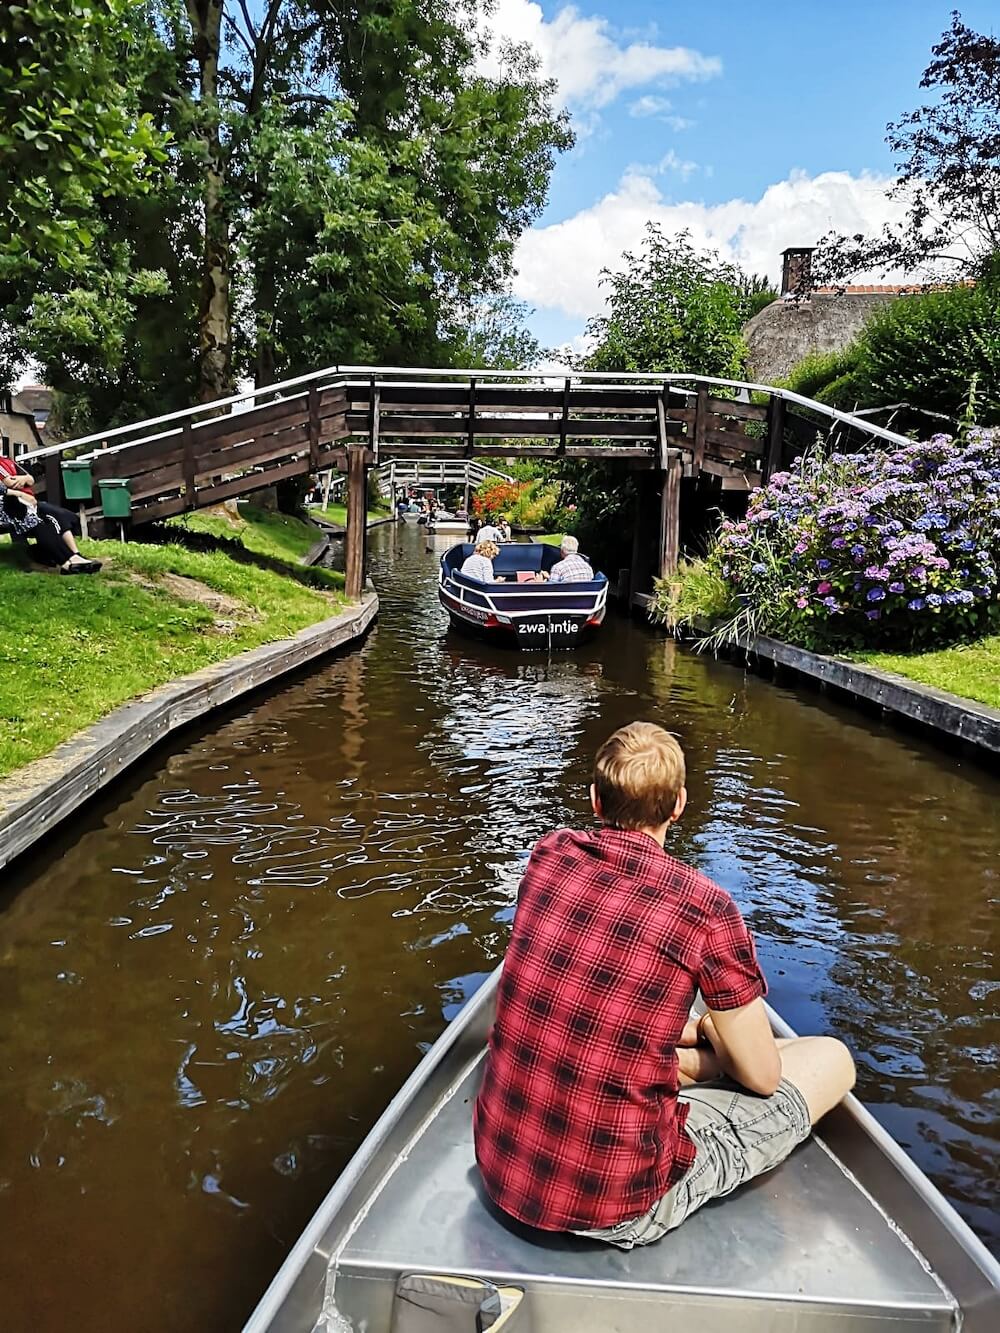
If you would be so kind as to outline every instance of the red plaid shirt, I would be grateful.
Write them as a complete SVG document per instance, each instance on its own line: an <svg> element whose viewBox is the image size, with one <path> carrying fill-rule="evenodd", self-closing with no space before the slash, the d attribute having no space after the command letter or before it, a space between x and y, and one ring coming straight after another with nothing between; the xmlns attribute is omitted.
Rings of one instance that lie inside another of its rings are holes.
<svg viewBox="0 0 1000 1333"><path fill-rule="evenodd" d="M713 1010L735 1009L767 993L751 937L731 896L707 878L666 854L649 835L605 828L595 834L561 829L537 842L520 887L512 937L504 963L482 1086L474 1111L476 1155L487 1191L502 1210L528 1225L552 1231L603 1228L643 1214L681 1178L694 1162L696 1148L684 1130L687 1108L678 1100L677 1044L698 988Z"/></svg>

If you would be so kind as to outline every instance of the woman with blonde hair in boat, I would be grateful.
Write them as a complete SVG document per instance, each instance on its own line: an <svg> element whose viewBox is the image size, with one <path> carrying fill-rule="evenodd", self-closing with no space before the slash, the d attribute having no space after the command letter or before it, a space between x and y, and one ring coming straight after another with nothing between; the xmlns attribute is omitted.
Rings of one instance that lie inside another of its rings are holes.
<svg viewBox="0 0 1000 1333"><path fill-rule="evenodd" d="M492 540L479 540L475 546L474 553L469 555L464 561L460 572L466 576L485 583L496 581L492 562L499 553L499 546Z"/></svg>

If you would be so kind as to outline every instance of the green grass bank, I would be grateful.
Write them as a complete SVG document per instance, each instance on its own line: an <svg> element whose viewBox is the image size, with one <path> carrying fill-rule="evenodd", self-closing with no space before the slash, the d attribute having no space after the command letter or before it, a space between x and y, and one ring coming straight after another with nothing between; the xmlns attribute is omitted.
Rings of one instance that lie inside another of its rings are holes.
<svg viewBox="0 0 1000 1333"><path fill-rule="evenodd" d="M195 552L173 543L157 546L138 543L82 542L85 553L106 562L100 575L68 578L30 564L23 549L0 537L0 776L8 775L135 696L198 669L275 640L287 637L343 609L342 574L299 567L296 562L316 539L315 529L297 520L245 509L238 520L204 513L187 517L183 525L234 541L247 552L266 556L284 568L263 568L222 550Z"/></svg>
<svg viewBox="0 0 1000 1333"><path fill-rule="evenodd" d="M934 687L968 699L1000 709L1000 636L989 636L980 640L937 650L898 654L867 652L850 654L850 661L903 676L917 683Z"/></svg>
<svg viewBox="0 0 1000 1333"><path fill-rule="evenodd" d="M308 513L315 518L346 529L347 523L347 509L346 504L331 503L325 511L321 505L312 505L308 507ZM391 519L392 515L389 508L367 511L367 525Z"/></svg>

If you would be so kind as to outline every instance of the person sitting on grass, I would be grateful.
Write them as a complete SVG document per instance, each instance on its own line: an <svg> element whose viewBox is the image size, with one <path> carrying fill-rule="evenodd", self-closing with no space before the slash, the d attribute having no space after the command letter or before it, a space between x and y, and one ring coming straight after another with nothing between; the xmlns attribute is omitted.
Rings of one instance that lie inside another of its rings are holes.
<svg viewBox="0 0 1000 1333"><path fill-rule="evenodd" d="M494 573L493 561L499 553L499 549L496 543L491 540L484 540L480 538L476 543L473 554L466 557L461 568L461 573L478 581L489 583L496 581Z"/></svg>
<svg viewBox="0 0 1000 1333"><path fill-rule="evenodd" d="M0 456L0 526L6 529L17 539L28 539L34 542L40 563L58 566L62 575L93 574L101 570L101 562L87 559L79 551L74 536L80 531L78 518L68 510L36 499L33 489L33 479L11 459Z"/></svg>
<svg viewBox="0 0 1000 1333"><path fill-rule="evenodd" d="M635 722L614 733L598 750L590 792L593 811L603 826L596 832L558 830L536 843L519 889L515 918L497 993L496 1014L474 1116L475 1153L487 1194L504 1213L543 1232L572 1232L626 1248L657 1241L704 1204L779 1164L854 1086L854 1063L845 1045L823 1035L775 1041L762 998L767 990L750 933L729 893L664 850L666 834L686 809L685 760L679 743L658 725ZM689 1015L698 990L708 1008L696 1022Z"/></svg>

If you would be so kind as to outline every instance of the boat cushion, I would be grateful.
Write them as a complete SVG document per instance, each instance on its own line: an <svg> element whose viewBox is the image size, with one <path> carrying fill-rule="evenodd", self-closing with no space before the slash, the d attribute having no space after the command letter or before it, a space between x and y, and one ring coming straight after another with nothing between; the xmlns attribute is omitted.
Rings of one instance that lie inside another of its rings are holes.
<svg viewBox="0 0 1000 1333"><path fill-rule="evenodd" d="M514 1330L514 1321L524 1293L518 1288L497 1286L480 1278L420 1274L403 1274L396 1284L391 1333L481 1333Z"/></svg>

